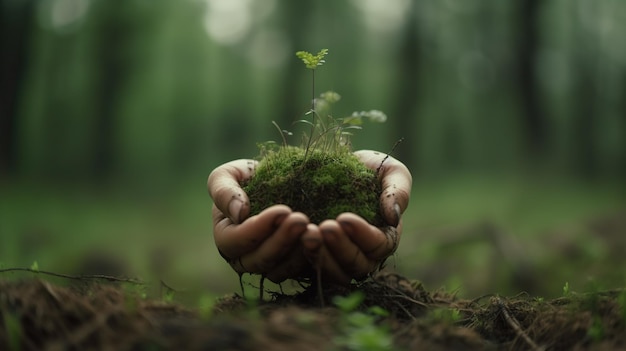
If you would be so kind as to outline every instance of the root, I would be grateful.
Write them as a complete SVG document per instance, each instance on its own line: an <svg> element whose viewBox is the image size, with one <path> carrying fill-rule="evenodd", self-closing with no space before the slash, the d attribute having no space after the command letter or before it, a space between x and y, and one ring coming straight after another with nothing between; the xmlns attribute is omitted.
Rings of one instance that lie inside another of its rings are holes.
<svg viewBox="0 0 626 351"><path fill-rule="evenodd" d="M322 282L322 278L321 267L318 265L316 265L316 277L317 293L319 300L321 309L325 307L325 303L323 293Z"/></svg>
<svg viewBox="0 0 626 351"><path fill-rule="evenodd" d="M17 271L22 272L27 272L52 276L68 279L85 281L88 280L104 280L114 282L119 282L135 284L140 285L145 285L142 281L132 278L125 278L106 275L97 274L91 275L71 275L58 273L36 269L26 268L7 268L5 269L0 269L0 273L13 272Z"/></svg>
<svg viewBox="0 0 626 351"><path fill-rule="evenodd" d="M507 323L513 330L517 336L523 340L530 348L530 350L537 351L542 351L545 349L543 347L539 347L528 335L522 328L519 322L515 317L511 315L507 306L498 296L493 297L491 302L497 306L499 313L501 313Z"/></svg>

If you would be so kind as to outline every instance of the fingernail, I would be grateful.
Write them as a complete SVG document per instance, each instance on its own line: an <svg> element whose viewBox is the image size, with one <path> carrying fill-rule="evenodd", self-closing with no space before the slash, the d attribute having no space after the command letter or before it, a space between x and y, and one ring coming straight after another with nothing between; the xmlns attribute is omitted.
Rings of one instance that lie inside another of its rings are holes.
<svg viewBox="0 0 626 351"><path fill-rule="evenodd" d="M277 216L276 217L274 221L274 226L277 227L281 225L283 221L287 216L286 212Z"/></svg>
<svg viewBox="0 0 626 351"><path fill-rule="evenodd" d="M290 228L290 232L292 235L296 235L303 232L306 228L306 223L294 223L292 227Z"/></svg>
<svg viewBox="0 0 626 351"><path fill-rule="evenodd" d="M394 203L393 209L396 217L393 225L396 226L399 224L400 219L401 215L401 211L400 207L398 203Z"/></svg>
<svg viewBox="0 0 626 351"><path fill-rule="evenodd" d="M321 241L317 239L306 238L308 239L303 239L302 242L303 246L308 250L310 254L314 253L321 248Z"/></svg>
<svg viewBox="0 0 626 351"><path fill-rule="evenodd" d="M324 238L327 239L334 239L336 235L336 232L330 229L324 229L320 232L322 232Z"/></svg>
<svg viewBox="0 0 626 351"><path fill-rule="evenodd" d="M243 205L242 201L241 201L237 199L234 199L230 201L228 208L230 217L235 223L235 224L239 224L241 221L241 210Z"/></svg>
<svg viewBox="0 0 626 351"><path fill-rule="evenodd" d="M352 224L350 222L346 221L341 221L340 224L345 233L349 235L354 233L354 228Z"/></svg>

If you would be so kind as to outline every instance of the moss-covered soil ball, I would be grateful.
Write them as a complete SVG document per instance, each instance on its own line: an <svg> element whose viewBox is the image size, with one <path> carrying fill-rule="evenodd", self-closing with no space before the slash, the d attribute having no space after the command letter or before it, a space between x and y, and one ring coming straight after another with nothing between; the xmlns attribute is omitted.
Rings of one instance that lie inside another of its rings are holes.
<svg viewBox="0 0 626 351"><path fill-rule="evenodd" d="M283 147L275 151L269 152L259 163L252 178L242 186L250 199L251 215L257 214L266 208L276 204L286 204L294 210L307 214L312 223L318 224L327 219L334 219L342 212L353 212L364 218L370 223L377 226L383 226L384 222L380 210L381 184L374 170L369 169L355 156L349 152L325 152L318 150L311 150L306 154L303 148L291 147Z"/></svg>

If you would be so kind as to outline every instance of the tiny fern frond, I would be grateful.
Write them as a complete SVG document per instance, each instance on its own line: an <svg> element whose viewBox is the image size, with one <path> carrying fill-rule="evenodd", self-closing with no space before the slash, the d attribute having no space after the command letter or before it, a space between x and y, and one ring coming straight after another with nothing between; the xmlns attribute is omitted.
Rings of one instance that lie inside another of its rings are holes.
<svg viewBox="0 0 626 351"><path fill-rule="evenodd" d="M300 51L296 52L296 56L302 60L306 67L306 68L314 70L319 66L323 65L325 62L324 58L328 53L328 49L322 49L315 55L309 52L305 51Z"/></svg>

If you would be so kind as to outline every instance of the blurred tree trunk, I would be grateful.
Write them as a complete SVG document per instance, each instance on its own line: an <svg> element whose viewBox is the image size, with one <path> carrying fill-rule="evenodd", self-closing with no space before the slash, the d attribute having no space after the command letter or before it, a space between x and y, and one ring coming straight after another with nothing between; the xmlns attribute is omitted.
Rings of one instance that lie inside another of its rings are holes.
<svg viewBox="0 0 626 351"><path fill-rule="evenodd" d="M572 107L573 133L571 140L572 146L571 148L573 155L570 155L574 164L575 170L586 177L593 177L597 169L595 134L597 129L596 122L594 116L596 112L597 94L596 83L594 73L594 67L596 63L593 54L587 54L589 47L577 51L574 60L574 72L576 72L573 83L573 92L570 100L574 106ZM579 38L585 37L584 29L579 29Z"/></svg>
<svg viewBox="0 0 626 351"><path fill-rule="evenodd" d="M114 133L116 124L115 118L120 99L120 93L125 83L130 63L126 59L131 48L131 41L134 31L130 22L125 13L132 4L124 0L108 0L99 3L97 17L96 42L94 46L96 62L95 109L95 130L93 143L94 157L92 163L92 171L96 179L103 180L110 176L113 166Z"/></svg>
<svg viewBox="0 0 626 351"><path fill-rule="evenodd" d="M595 172L597 164L595 157L595 143L594 139L595 127L594 119L595 107L595 99L594 80L592 75L586 62L578 62L576 70L578 74L574 83L574 92L571 101L576 105L573 109L574 113L574 132L572 140L574 144L572 149L574 154L573 160L578 171L587 177L592 177Z"/></svg>
<svg viewBox="0 0 626 351"><path fill-rule="evenodd" d="M538 18L541 8L541 2L537 0L525 0L519 2L520 6L519 41L517 57L517 71L522 105L521 110L524 120L524 131L526 147L526 151L532 160L541 160L546 150L547 144L547 129L544 110L543 109L537 91L538 87L536 77L536 71L535 58L537 50L539 37Z"/></svg>
<svg viewBox="0 0 626 351"><path fill-rule="evenodd" d="M619 109L622 113L622 120L623 118L622 126L624 126L622 133L621 145L616 146L621 148L620 154L622 158L619 160L618 171L618 175L626 177L626 122L626 70L622 71L621 80L623 97L621 99L621 105ZM623 185L626 190L626 181Z"/></svg>
<svg viewBox="0 0 626 351"><path fill-rule="evenodd" d="M0 29L0 48L2 52L0 59L0 67L1 71L0 80L0 175L7 174L14 174L17 170L16 150L17 124L17 110L22 84L29 60L28 52L35 7L35 1L29 0L12 0L0 1L0 14L1 18Z"/></svg>
<svg viewBox="0 0 626 351"><path fill-rule="evenodd" d="M299 59L296 58L295 51L303 50L310 51L315 51L315 48L298 47L307 44L307 33L310 31L314 6L313 2L307 1L302 1L282 0L278 7L281 12L281 18L284 30L288 33L286 37L289 39L288 47L292 54L287 60L283 75L283 81L281 85L282 90L278 97L277 105L279 108L277 112L276 121L281 128L290 130L292 123L296 120L301 119L307 107L301 105L302 97L298 88L300 79L307 73ZM306 79L311 79L308 74Z"/></svg>
<svg viewBox="0 0 626 351"><path fill-rule="evenodd" d="M578 21L573 29L574 36L577 40L572 59L574 75L572 81L572 89L569 99L572 105L571 109L573 131L570 137L570 149L572 154L568 156L573 164L574 170L586 178L593 178L596 174L598 163L596 156L597 151L595 134L598 130L597 122L594 115L598 112L597 103L598 105L597 71L596 67L603 61L598 58L599 46L596 36L592 33L590 28ZM570 13L575 15L578 10L574 7Z"/></svg>
<svg viewBox="0 0 626 351"><path fill-rule="evenodd" d="M420 57L420 45L418 29L418 22L417 9L412 1L407 10L407 20L398 49L398 55L399 61L397 65L396 78L399 89L395 94L392 102L393 110L391 112L394 134L404 139L402 144L398 145L393 154L410 168L415 171L419 162L416 158L418 154L415 149L417 145L415 138L417 134L418 123L417 106L419 97L418 84L419 79Z"/></svg>

